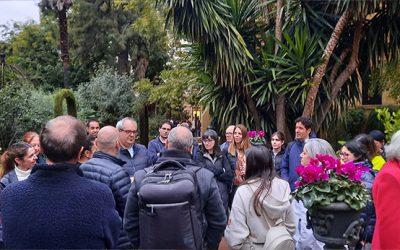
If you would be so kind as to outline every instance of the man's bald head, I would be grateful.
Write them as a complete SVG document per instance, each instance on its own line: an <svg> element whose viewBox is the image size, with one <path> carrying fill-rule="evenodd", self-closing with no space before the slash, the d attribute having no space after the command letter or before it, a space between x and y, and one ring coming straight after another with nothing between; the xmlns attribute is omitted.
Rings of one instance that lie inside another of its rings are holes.
<svg viewBox="0 0 400 250"><path fill-rule="evenodd" d="M47 122L41 133L40 138L40 142L44 153L49 160L53 163L73 162L77 162L79 158L80 152L84 143L86 139L86 132L85 125L79 120L71 116L59 116Z"/></svg>
<svg viewBox="0 0 400 250"><path fill-rule="evenodd" d="M168 149L176 149L191 152L191 148L193 144L193 136L191 131L187 128L183 126L179 126L174 128L170 131L170 132L168 136Z"/></svg>
<svg viewBox="0 0 400 250"><path fill-rule="evenodd" d="M119 137L118 129L112 126L105 126L99 130L97 137L96 142L95 142L97 150L116 156L118 153L118 135Z"/></svg>

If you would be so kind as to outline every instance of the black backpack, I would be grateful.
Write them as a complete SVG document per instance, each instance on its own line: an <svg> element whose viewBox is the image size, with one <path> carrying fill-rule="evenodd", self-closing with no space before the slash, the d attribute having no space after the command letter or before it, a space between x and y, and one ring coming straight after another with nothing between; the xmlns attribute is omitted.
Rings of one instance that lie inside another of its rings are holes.
<svg viewBox="0 0 400 250"><path fill-rule="evenodd" d="M145 249L202 249L202 239L201 220L197 215L196 211L200 208L200 202L197 185L196 173L200 168L195 167L188 169L179 162L172 160L167 160L155 166L152 170L145 174L138 190L139 218L140 226L140 248Z"/></svg>

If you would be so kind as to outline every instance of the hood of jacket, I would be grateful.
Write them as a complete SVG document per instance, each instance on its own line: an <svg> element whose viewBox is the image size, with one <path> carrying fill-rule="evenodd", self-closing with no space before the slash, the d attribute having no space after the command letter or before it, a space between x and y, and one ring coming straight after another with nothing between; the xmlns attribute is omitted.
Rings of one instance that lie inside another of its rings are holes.
<svg viewBox="0 0 400 250"><path fill-rule="evenodd" d="M282 218L291 205L290 201L291 199L290 190L287 182L279 178L275 177L272 182L269 195L265 196L266 192L264 191L260 197L260 201L262 205L263 210L263 216L268 217L271 221L275 221L279 218ZM261 181L259 180L249 184L249 186L254 192L261 185Z"/></svg>

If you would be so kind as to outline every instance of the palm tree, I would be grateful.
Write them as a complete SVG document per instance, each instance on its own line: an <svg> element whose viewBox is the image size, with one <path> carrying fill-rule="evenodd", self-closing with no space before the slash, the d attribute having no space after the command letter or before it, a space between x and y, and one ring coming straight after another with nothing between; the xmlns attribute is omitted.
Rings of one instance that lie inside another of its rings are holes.
<svg viewBox="0 0 400 250"><path fill-rule="evenodd" d="M67 11L73 5L73 0L41 0L40 7L44 10L48 9L49 10L54 10L56 13L58 19L60 36L60 43L61 57L63 65L63 83L65 88L69 88L68 68L70 63L69 52L68 24L67 15Z"/></svg>
<svg viewBox="0 0 400 250"><path fill-rule="evenodd" d="M317 130L333 120L360 96L358 86L360 81L368 79L368 72L382 64L385 60L392 61L396 59L399 46L400 5L397 1L385 0L357 1L359 0L317 1L293 0L282 4L285 13L281 15L281 1L275 2L271 1L261 4L259 0L223 0L209 1L165 0L168 18L173 24L176 32L195 43L198 62L211 77L212 82L203 86L203 100L222 125L231 123L238 119L246 119L265 128L273 123L275 128L284 128L281 123L285 116L290 117L289 121L302 114L312 117L317 123ZM281 41L279 33L282 26L283 37ZM262 14L268 16L260 23ZM284 110L288 113L277 119ZM283 19L280 25L277 16Z"/></svg>

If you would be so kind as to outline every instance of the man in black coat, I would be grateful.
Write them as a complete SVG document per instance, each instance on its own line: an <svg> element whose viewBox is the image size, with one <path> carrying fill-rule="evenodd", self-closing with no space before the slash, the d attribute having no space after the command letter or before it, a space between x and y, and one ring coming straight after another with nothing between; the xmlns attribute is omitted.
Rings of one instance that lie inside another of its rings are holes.
<svg viewBox="0 0 400 250"><path fill-rule="evenodd" d="M195 172L197 181L197 188L200 199L201 208L197 212L199 217L204 218L204 222L202 226L203 244L209 249L217 249L226 225L226 216L216 182L212 172L201 167L199 170ZM172 129L168 136L167 145L167 149L157 161L159 163L168 160L176 160L189 169L197 166L195 162L191 159L191 155L193 144L193 136L189 129L182 126ZM144 225L139 225L138 187L142 179L145 174L145 170L136 172L134 181L129 192L124 219L124 226L135 249L140 247L140 227ZM161 235L154 235L154 237L163 237L162 233ZM146 170L151 171L152 167ZM175 218L178 220L181 218Z"/></svg>
<svg viewBox="0 0 400 250"><path fill-rule="evenodd" d="M118 140L118 131L115 127L107 126L99 130L98 136L94 143L98 151L95 152L92 158L84 163L80 167L85 177L107 185L112 192L116 203L117 210L121 218L123 218L127 197L131 184L130 178L126 171L121 167L126 163L118 158L117 157L120 146ZM131 248L129 240L125 231L122 230L118 241L117 248Z"/></svg>
<svg viewBox="0 0 400 250"><path fill-rule="evenodd" d="M49 121L41 132L40 142L46 157L47 164L35 165L28 179L11 184L4 189L0 198L0 203L3 220L3 236L6 249L91 249L114 248L117 242L121 225L121 221L116 210L113 195L107 186L84 178L77 164L86 135L85 127L82 122L71 116L60 116Z"/></svg>

